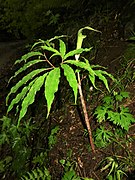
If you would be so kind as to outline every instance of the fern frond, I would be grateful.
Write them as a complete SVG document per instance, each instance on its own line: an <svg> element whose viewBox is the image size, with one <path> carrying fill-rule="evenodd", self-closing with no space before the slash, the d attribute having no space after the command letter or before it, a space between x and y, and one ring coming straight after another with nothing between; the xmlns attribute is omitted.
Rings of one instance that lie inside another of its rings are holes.
<svg viewBox="0 0 135 180"><path fill-rule="evenodd" d="M51 180L51 176L49 171L48 171L46 167L44 167L43 170L39 168L37 168L31 171L32 172L27 172L27 174L21 177L21 180L39 180L37 179L44 180Z"/></svg>

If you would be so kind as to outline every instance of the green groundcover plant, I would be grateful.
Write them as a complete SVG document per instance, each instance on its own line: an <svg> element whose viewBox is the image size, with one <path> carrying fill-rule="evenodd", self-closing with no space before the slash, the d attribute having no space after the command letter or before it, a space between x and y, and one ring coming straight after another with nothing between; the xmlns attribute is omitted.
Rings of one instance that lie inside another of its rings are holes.
<svg viewBox="0 0 135 180"><path fill-rule="evenodd" d="M129 98L129 93L127 92L122 91L120 92L113 92L115 93L111 96L109 95L104 97L102 101L102 105L98 106L95 110L95 114L99 123L106 122L104 121L109 121L113 123L114 126L119 127L126 131L128 131L131 124L135 122L135 118L133 116L130 112L128 108L121 104L120 104L124 99Z"/></svg>
<svg viewBox="0 0 135 180"><path fill-rule="evenodd" d="M105 68L98 65L91 65L89 60L85 58L80 56L83 53L91 51L92 47L88 48L82 48L82 44L86 36L81 33L85 30L91 30L100 33L100 32L90 27L85 27L78 30L77 40L77 44L76 49L67 52L67 48L66 43L62 40L68 37L64 35L60 36L55 36L55 37L45 41L44 40L40 40L33 45L30 52L24 55L20 59L15 62L15 64L22 64L21 68L15 72L15 74L11 77L9 81L11 81L15 78L19 79L20 76L21 78L11 89L6 99L6 103L8 107L7 112L8 113L15 108L16 112L19 116L18 118L18 122L17 126L19 126L21 121L25 116L27 112L30 105L34 103L37 92L41 90L41 87L44 87L44 94L47 104L47 119L50 113L51 107L55 97L55 94L58 90L60 81L62 76L64 75L69 84L73 91L75 104L77 103L78 91L79 91L84 117L88 132L91 145L93 152L95 151L94 145L92 139L92 135L91 128L87 111L82 89L82 85L81 85L84 75L86 76L94 88L99 89L96 85L96 79L101 80L109 92L108 80L107 82L106 76L114 80L113 76L105 71ZM14 94L14 96L11 95Z"/></svg>

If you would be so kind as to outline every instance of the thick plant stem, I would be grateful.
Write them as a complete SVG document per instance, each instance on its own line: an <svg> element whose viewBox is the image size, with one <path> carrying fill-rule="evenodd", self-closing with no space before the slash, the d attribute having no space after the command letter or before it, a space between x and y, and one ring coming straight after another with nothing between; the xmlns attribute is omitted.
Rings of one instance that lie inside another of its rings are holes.
<svg viewBox="0 0 135 180"><path fill-rule="evenodd" d="M81 84L80 74L78 72L78 86L81 102L84 115L85 121L87 128L89 136L90 144L93 152L95 153L95 147L93 143L92 134L91 128L88 116L88 114L87 110L86 105L83 94Z"/></svg>

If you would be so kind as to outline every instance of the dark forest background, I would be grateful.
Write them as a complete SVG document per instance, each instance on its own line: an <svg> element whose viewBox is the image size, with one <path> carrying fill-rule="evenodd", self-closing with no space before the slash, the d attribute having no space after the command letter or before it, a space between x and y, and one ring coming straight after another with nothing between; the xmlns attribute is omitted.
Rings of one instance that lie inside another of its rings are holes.
<svg viewBox="0 0 135 180"><path fill-rule="evenodd" d="M110 19L117 22L118 27L119 31L122 31L123 31L126 24L132 21L131 27L134 28L134 21L135 23L134 16L135 12L134 10L135 4L135 0L122 0L124 1L118 0L86 0L79 1L77 0L38 0L40 1L34 0L0 0L0 39L1 41L13 39L26 39L46 38L51 37L55 35L63 34L74 35L72 34L81 27L86 25L88 26L92 26L97 29L103 29L109 23ZM120 32L121 36L124 34Z"/></svg>

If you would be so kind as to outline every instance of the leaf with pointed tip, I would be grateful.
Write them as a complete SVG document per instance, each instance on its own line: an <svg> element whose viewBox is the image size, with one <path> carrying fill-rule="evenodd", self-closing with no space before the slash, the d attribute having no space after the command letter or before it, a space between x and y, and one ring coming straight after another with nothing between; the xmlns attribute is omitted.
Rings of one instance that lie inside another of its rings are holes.
<svg viewBox="0 0 135 180"><path fill-rule="evenodd" d="M20 124L20 121L25 115L29 106L30 105L34 102L36 93L40 90L44 83L45 79L45 77L46 77L48 73L45 74L37 78L33 84L30 88L30 89L26 96L23 100L22 105L19 116L18 125Z"/></svg>
<svg viewBox="0 0 135 180"><path fill-rule="evenodd" d="M108 69L106 67L99 65L91 65L91 68L97 68Z"/></svg>
<svg viewBox="0 0 135 180"><path fill-rule="evenodd" d="M113 76L112 74L106 73L108 72L101 70L97 70L100 71L101 71L101 73L106 75L111 79L114 81L116 81L116 80Z"/></svg>
<svg viewBox="0 0 135 180"><path fill-rule="evenodd" d="M102 76L102 71L100 70L95 70L95 73L98 78L102 81L103 81L104 84L108 91L110 92L107 79L106 78L103 74Z"/></svg>
<svg viewBox="0 0 135 180"><path fill-rule="evenodd" d="M49 60L55 56L61 56L57 53L52 54L49 58Z"/></svg>
<svg viewBox="0 0 135 180"><path fill-rule="evenodd" d="M15 64L20 63L23 61L25 61L26 63L27 59L28 59L34 56L43 56L43 54L42 53L37 51L38 52L33 51L31 52L30 52L22 56L20 60L16 60L15 63Z"/></svg>
<svg viewBox="0 0 135 180"><path fill-rule="evenodd" d="M95 85L95 73L93 69L92 69L90 64L88 60L84 58L87 66L89 70L89 75L88 76L91 82L95 89L97 89L97 87Z"/></svg>
<svg viewBox="0 0 135 180"><path fill-rule="evenodd" d="M111 91L109 89L108 82L105 76L104 75L104 74L111 78L114 82L115 80L115 78L110 74L105 71L100 70L96 70L94 71L95 73L97 77L98 75L98 77L102 82L103 80L103 84L104 83L106 88L107 88L108 91Z"/></svg>
<svg viewBox="0 0 135 180"><path fill-rule="evenodd" d="M7 113L9 113L9 111L11 111L15 104L18 104L23 98L24 100L24 98L28 91L35 81L36 80L35 78L32 82L31 81L29 85L24 87L21 92L17 94L17 96L13 99L8 107Z"/></svg>
<svg viewBox="0 0 135 180"><path fill-rule="evenodd" d="M76 49L71 51L66 54L65 53L64 60L65 60L69 57L79 54L83 53L84 52L88 52L93 48L79 48L81 49Z"/></svg>
<svg viewBox="0 0 135 180"><path fill-rule="evenodd" d="M46 44L46 41L39 39L39 41L34 43L32 47L31 48L32 51L36 46L42 44L40 45Z"/></svg>
<svg viewBox="0 0 135 180"><path fill-rule="evenodd" d="M14 78L20 73L24 71L31 66L36 64L42 62L42 60L32 60L34 61L30 61L27 63L17 71L16 71L14 76L12 76L9 80L9 82Z"/></svg>
<svg viewBox="0 0 135 180"><path fill-rule="evenodd" d="M34 70L22 78L16 85L12 87L9 93L6 98L6 106L8 103L9 97L12 93L16 93L19 88L25 84L31 79L35 77L33 76L35 76L42 72L46 70L47 69L44 68L40 69Z"/></svg>
<svg viewBox="0 0 135 180"><path fill-rule="evenodd" d="M62 35L60 36L56 36L48 40L50 42L55 40L58 39L65 37L67 37L67 35Z"/></svg>
<svg viewBox="0 0 135 180"><path fill-rule="evenodd" d="M63 60L66 52L66 46L64 42L60 39L59 38L60 46L59 44L60 48L59 50L62 58Z"/></svg>
<svg viewBox="0 0 135 180"><path fill-rule="evenodd" d="M87 59L85 59L86 64L87 68L86 70L88 70L90 75L90 76L94 76L95 74L94 69L93 71L92 67Z"/></svg>
<svg viewBox="0 0 135 180"><path fill-rule="evenodd" d="M93 74L89 74L88 76L92 84L95 89L98 89L95 84L95 75Z"/></svg>
<svg viewBox="0 0 135 180"><path fill-rule="evenodd" d="M56 53L58 55L60 55L60 52L52 47L50 45L49 47L45 45L46 46L41 46L42 49L45 50Z"/></svg>
<svg viewBox="0 0 135 180"><path fill-rule="evenodd" d="M123 98L129 98L129 92L127 92L123 91L125 92L121 91L120 94Z"/></svg>
<svg viewBox="0 0 135 180"><path fill-rule="evenodd" d="M91 71L91 69L89 65L87 65L87 63L79 61L73 60L68 60L63 63L66 63L71 64L81 68L85 70Z"/></svg>
<svg viewBox="0 0 135 180"><path fill-rule="evenodd" d="M75 99L75 103L76 105L77 95L78 83L76 79L76 76L73 70L70 66L66 64L62 64L61 67L62 67L64 71L64 75L66 76L67 80L69 83L69 84L73 90Z"/></svg>
<svg viewBox="0 0 135 180"><path fill-rule="evenodd" d="M48 75L45 82L45 97L47 101L47 106L48 110L47 117L48 117L50 112L51 106L53 102L54 98L54 94L57 92L59 83L60 73L60 68L56 68L52 70L51 70Z"/></svg>

